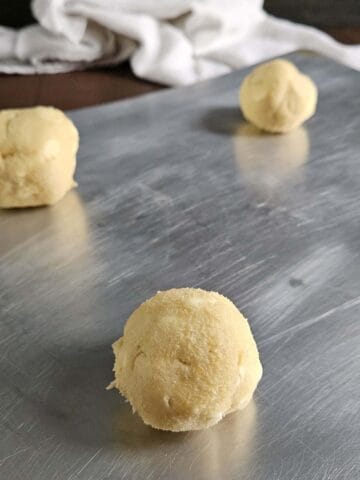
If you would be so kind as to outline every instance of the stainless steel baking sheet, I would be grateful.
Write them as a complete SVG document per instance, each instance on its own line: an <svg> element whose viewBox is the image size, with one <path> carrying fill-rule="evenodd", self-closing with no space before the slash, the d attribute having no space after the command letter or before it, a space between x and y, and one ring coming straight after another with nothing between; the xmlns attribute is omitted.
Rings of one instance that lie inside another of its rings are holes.
<svg viewBox="0 0 360 480"><path fill-rule="evenodd" d="M4 480L204 479L281 480L357 480L360 474L360 74L322 58L296 53L289 57L318 83L320 96L317 114L304 127L287 136L262 136L245 124L238 109L238 87L247 70L193 86L69 113L80 130L81 144L77 176L79 187L53 208L0 212L0 478ZM135 306L158 290L182 286L195 286L220 291L231 298L249 319L261 353L265 373L253 403L244 411L229 416L208 431L180 434L162 432L146 427L117 393L104 390L112 378L112 342L121 335L124 323Z"/></svg>

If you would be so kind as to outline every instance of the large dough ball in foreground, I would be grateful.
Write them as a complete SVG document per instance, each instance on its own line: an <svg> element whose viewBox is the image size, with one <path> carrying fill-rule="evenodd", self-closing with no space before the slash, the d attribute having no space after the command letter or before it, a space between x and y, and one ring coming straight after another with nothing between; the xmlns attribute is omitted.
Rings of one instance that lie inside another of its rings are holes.
<svg viewBox="0 0 360 480"><path fill-rule="evenodd" d="M299 126L315 113L317 98L317 87L310 78L299 71L296 66L287 61L279 59L261 65L253 70L244 80L240 89L240 106L245 118L259 128L266 131L277 133L287 132Z"/></svg>
<svg viewBox="0 0 360 480"><path fill-rule="evenodd" d="M79 142L79 138L77 130L69 118L61 111L51 107L35 107L37 108L4 110L0 112L0 207L6 208L21 207L28 207L54 204L64 196L66 192L76 185L73 179L76 163L76 154Z"/></svg>
<svg viewBox="0 0 360 480"><path fill-rule="evenodd" d="M215 424L230 412L244 408L250 401L262 374L262 369L256 345L247 321L232 302L220 294L199 289L183 288L160 292L142 304L129 318L124 329L124 335L113 346L115 357L115 379L111 386L115 386L130 402L134 410L138 412L145 423L161 430L183 431L202 429Z"/></svg>

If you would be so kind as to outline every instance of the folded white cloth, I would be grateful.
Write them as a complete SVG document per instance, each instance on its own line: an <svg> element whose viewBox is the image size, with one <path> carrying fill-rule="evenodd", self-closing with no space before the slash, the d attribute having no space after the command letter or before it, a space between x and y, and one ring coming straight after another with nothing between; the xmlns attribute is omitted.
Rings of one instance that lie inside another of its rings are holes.
<svg viewBox="0 0 360 480"><path fill-rule="evenodd" d="M100 64L116 64L128 58L135 74L140 77L169 85L187 84L221 74L299 49L307 49L332 58L360 71L360 46L347 46L340 44L327 35L311 27L296 24L270 16L263 9L263 0L34 0L32 4L34 15L38 23L17 31L0 26L0 72L11 73L53 73L81 69Z"/></svg>

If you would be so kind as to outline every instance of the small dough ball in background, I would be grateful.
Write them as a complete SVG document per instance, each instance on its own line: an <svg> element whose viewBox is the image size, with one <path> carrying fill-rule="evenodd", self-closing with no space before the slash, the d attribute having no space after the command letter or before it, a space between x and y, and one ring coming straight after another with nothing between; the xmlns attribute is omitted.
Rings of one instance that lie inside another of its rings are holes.
<svg viewBox="0 0 360 480"><path fill-rule="evenodd" d="M245 118L259 128L268 132L279 133L287 132L299 126L315 113L317 100L317 88L311 78L301 73L296 66L285 60L279 59L261 65L253 70L244 80L240 88L240 106Z"/></svg>
<svg viewBox="0 0 360 480"><path fill-rule="evenodd" d="M76 155L79 143L78 131L70 119L60 110L50 107L38 107L25 109L13 109L0 111L0 208L29 207L54 204L64 196L66 192L76 185L73 179L76 163Z"/></svg>
<svg viewBox="0 0 360 480"><path fill-rule="evenodd" d="M196 430L206 428L217 423L228 413L244 408L250 401L262 374L262 369L256 345L247 321L231 301L218 293L189 288L179 288L158 293L135 310L126 323L123 336L113 344L115 363L114 367L115 379L109 387L115 387L127 398L146 424L158 429L176 431Z"/></svg>

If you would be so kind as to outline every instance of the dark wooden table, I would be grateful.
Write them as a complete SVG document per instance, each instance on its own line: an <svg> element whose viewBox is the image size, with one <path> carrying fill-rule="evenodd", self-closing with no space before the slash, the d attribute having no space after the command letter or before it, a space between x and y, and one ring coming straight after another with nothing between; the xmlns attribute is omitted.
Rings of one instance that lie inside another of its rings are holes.
<svg viewBox="0 0 360 480"><path fill-rule="evenodd" d="M0 75L0 108L30 107L36 105L52 105L62 109L70 109L99 104L121 99L128 98L164 88L163 86L136 78L132 73L127 63L114 68L104 68L79 72L50 75L28 75L24 76L14 75ZM360 43L360 27L354 28L327 28L326 31L343 43L353 44Z"/></svg>

